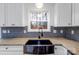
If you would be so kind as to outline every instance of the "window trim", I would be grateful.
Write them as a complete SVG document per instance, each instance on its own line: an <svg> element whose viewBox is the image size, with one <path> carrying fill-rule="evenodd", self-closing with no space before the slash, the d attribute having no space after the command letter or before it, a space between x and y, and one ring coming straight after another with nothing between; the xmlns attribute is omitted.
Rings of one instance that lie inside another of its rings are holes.
<svg viewBox="0 0 79 59"><path fill-rule="evenodd" d="M38 11L36 9L32 9L28 11L28 32L39 32L39 29L31 29L31 23L30 25L31 21L30 17L29 14L30 16L30 11L36 11L34 10ZM47 26L47 29L42 29L43 32L50 32L50 12L51 11L47 10L43 9L48 12L48 17L47 20L48 18L47 24L48 22Z"/></svg>

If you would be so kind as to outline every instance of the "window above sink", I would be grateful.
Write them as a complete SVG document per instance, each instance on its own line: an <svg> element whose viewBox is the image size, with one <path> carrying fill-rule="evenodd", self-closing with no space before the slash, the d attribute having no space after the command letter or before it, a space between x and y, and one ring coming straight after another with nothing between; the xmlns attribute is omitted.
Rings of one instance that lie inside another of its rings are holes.
<svg viewBox="0 0 79 59"><path fill-rule="evenodd" d="M45 9L41 10L35 9L34 10L30 10L28 14L29 15L28 28L28 32L37 32L41 30L42 29L44 33L44 31L47 32L45 31L50 31L50 23L49 18L50 20L49 15L50 17L49 12L48 10L43 10Z"/></svg>

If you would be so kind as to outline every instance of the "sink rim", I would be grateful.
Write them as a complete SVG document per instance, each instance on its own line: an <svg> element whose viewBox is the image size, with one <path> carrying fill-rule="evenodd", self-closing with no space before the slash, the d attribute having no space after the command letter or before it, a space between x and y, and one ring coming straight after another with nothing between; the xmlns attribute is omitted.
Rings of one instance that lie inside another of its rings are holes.
<svg viewBox="0 0 79 59"><path fill-rule="evenodd" d="M47 45L53 45L53 44L50 40L46 39L46 40L34 39L29 39L26 43L25 45L38 45L38 46L42 45L47 46L45 45L49 46ZM39 40L40 43L38 43ZM47 43L47 41L48 41L48 42ZM30 42L30 43L29 44L29 42ZM44 42L44 43L43 44L43 42Z"/></svg>

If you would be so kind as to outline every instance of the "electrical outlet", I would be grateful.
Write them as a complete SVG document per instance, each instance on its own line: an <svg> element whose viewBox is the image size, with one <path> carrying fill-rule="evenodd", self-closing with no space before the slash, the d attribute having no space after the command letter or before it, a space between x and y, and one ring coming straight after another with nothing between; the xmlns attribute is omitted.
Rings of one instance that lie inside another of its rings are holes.
<svg viewBox="0 0 79 59"><path fill-rule="evenodd" d="M26 30L24 30L24 33L26 33Z"/></svg>
<svg viewBox="0 0 79 59"><path fill-rule="evenodd" d="M74 30L71 30L71 34L74 34Z"/></svg>
<svg viewBox="0 0 79 59"><path fill-rule="evenodd" d="M53 33L57 33L57 30L53 30Z"/></svg>
<svg viewBox="0 0 79 59"><path fill-rule="evenodd" d="M63 30L60 30L60 33L63 33Z"/></svg>
<svg viewBox="0 0 79 59"><path fill-rule="evenodd" d="M10 33L10 30L7 30L8 33Z"/></svg>
<svg viewBox="0 0 79 59"><path fill-rule="evenodd" d="M7 31L5 30L2 31L3 33L7 33Z"/></svg>

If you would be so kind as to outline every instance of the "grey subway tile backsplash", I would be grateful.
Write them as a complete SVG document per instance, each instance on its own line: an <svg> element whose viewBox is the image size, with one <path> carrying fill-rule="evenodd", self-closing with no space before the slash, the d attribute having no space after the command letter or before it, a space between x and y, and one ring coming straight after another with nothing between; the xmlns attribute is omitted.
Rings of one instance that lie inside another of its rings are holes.
<svg viewBox="0 0 79 59"><path fill-rule="evenodd" d="M79 41L79 27L66 27L65 29L65 33L64 37L67 38ZM72 31L73 29L74 33L72 35Z"/></svg>
<svg viewBox="0 0 79 59"><path fill-rule="evenodd" d="M75 40L79 41L79 27L55 27L51 26L51 32L44 32L44 37L63 37ZM39 32L29 32L27 31L27 27L3 27L1 28L2 38L11 38L24 37L38 37L39 36ZM54 30L58 31L55 33L53 33L53 29ZM72 29L74 32L74 34L71 33ZM63 33L61 33L61 30L63 30ZM6 33L3 32L7 31L6 32ZM9 31L11 32L8 32ZM24 32L25 31L27 32Z"/></svg>
<svg viewBox="0 0 79 59"><path fill-rule="evenodd" d="M27 27L2 27L1 30L2 34L2 38L9 38L22 37L38 37L39 33L40 32L27 32ZM51 32L44 32L44 37L49 37L60 36L64 36L60 33L60 29L62 28L58 28L51 26ZM53 30L56 30L57 32L58 33L53 33ZM7 32L7 33L3 33L3 30L6 30ZM24 33L24 30L26 30L26 33ZM8 33L8 31L9 29L10 33Z"/></svg>

